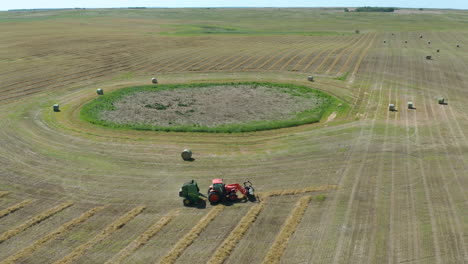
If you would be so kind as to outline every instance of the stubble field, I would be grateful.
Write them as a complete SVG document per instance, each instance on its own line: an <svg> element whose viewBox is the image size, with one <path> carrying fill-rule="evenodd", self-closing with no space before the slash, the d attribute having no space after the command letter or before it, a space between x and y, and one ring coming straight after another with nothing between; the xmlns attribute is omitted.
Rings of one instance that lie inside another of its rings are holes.
<svg viewBox="0 0 468 264"><path fill-rule="evenodd" d="M69 10L0 12L0 240L0 263L393 263L468 263L468 73L468 12L455 10L419 13L415 10L393 14L370 14L344 13L337 9L170 9L114 10ZM103 88L105 93L124 87L148 84L155 74L161 83L277 82L302 85L324 91L350 104L348 111L334 113L317 124L257 132L224 134L117 130L93 125L80 119L81 107L96 97L96 88ZM177 191L183 182L196 179L204 193L212 178L220 177L228 183L252 181L260 195L259 203L238 203L231 206L208 206L204 209L183 207ZM179 156L184 148L193 149L195 162L184 162ZM448 105L437 105L437 97L449 98ZM61 112L53 112L51 106L60 103ZM388 112L389 103L394 103L398 111ZM413 101L416 109L406 109L407 101ZM315 75L316 82L307 82L307 75Z"/></svg>

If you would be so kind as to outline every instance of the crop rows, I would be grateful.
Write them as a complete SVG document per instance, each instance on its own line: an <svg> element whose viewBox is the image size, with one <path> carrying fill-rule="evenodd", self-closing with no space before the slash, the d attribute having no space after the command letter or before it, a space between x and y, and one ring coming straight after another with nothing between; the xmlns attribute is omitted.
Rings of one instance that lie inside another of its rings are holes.
<svg viewBox="0 0 468 264"><path fill-rule="evenodd" d="M158 58L154 63L148 58L142 55L136 56L117 56L121 53L126 53L125 47L122 47L120 51L116 51L112 53L108 53L109 58L100 60L95 64L103 66L90 66L88 61L81 65L70 62L60 67L70 69L64 72L50 74L38 73L36 78L32 73L27 74L32 77L25 80L17 80L9 83L5 83L2 88L3 91L1 100L11 99L19 96L31 94L39 92L45 89L50 90L60 87L74 85L78 85L88 80L101 78L104 79L114 75L119 72L179 72L196 70L197 71L231 71L236 69L265 70L279 70L293 67L297 71L308 71L309 66L316 60L307 63L307 65L302 69L296 66L288 66L289 63L293 62L295 57L311 46L305 39L300 43L295 43L284 41L282 50L277 50L278 56L269 56L269 50L262 46L262 43L258 43L258 47L246 49L240 53L232 53L232 51L225 51L225 55L219 54L209 54L213 48L207 48L196 50L188 50L179 54L157 54ZM258 52L263 52L265 55L256 59L258 63L254 61L250 62ZM342 40L338 45L331 53L335 50L344 47L347 43ZM341 53L339 58L343 57L343 52L352 47L348 47ZM295 44L294 50L287 44ZM326 57L319 66L324 63L328 58ZM81 53L73 55L79 57ZM316 45L315 42L311 45ZM240 68L242 64L244 67Z"/></svg>
<svg viewBox="0 0 468 264"><path fill-rule="evenodd" d="M159 232L160 232L162 228L172 221L177 215L177 211L171 211L160 219L144 232L128 245L124 248L116 255L106 262L109 264L113 263L118 264L116 263L121 263L132 254L139 248L146 243Z"/></svg>
<svg viewBox="0 0 468 264"><path fill-rule="evenodd" d="M0 218L4 217L24 207L28 205L35 200L31 199L28 199L16 204L9 207L5 209L1 210L0 211Z"/></svg>
<svg viewBox="0 0 468 264"><path fill-rule="evenodd" d="M106 238L114 232L119 229L123 227L126 223L130 221L142 212L145 208L145 206L138 206L125 214L106 227L106 228L90 240L84 243L76 248L70 253L66 256L59 260L53 263L58 264L64 264L73 262L84 254L89 249L98 243Z"/></svg>
<svg viewBox="0 0 468 264"><path fill-rule="evenodd" d="M0 243L1 243L20 233L34 225L39 223L44 220L61 211L73 205L73 202L67 202L60 204L32 218L24 223L17 226L1 234L0 235Z"/></svg>
<svg viewBox="0 0 468 264"><path fill-rule="evenodd" d="M288 244L289 239L295 231L297 227L301 221L308 206L313 196L304 196L298 201L292 212L280 230L272 245L264 259L262 263L268 264L273 263L279 263Z"/></svg>
<svg viewBox="0 0 468 264"><path fill-rule="evenodd" d="M6 259L0 262L2 264L8 264L15 263L21 259L26 257L30 255L39 248L48 242L58 237L74 227L87 220L100 211L105 208L102 206L100 207L96 207L84 213L80 216L64 224L52 232L38 240L33 243L29 246L20 250Z"/></svg>
<svg viewBox="0 0 468 264"><path fill-rule="evenodd" d="M225 208L224 206L217 206L212 209L188 232L185 236L180 239L177 243L169 252L166 256L164 256L160 262L164 264L174 263L187 247L191 245L193 242L205 229Z"/></svg>

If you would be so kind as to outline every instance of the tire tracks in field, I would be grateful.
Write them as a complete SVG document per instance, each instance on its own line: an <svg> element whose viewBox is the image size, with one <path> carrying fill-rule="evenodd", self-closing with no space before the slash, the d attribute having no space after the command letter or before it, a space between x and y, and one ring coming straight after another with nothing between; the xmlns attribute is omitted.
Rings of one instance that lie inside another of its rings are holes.
<svg viewBox="0 0 468 264"><path fill-rule="evenodd" d="M339 191L334 194L336 194L330 205L323 214L320 223L317 235L318 239L316 241L317 246L312 248L308 258L309 262L317 258L316 254L322 254L322 259L324 254L328 254L328 250L320 251L320 247L324 247L328 242L323 240L331 236L326 234L335 231L330 230L333 219L336 219L337 209L340 199L340 195L346 195L343 193L347 190L339 187ZM377 116L377 112L372 112L373 116L369 119L369 127L363 125L359 133L355 138L354 144L349 151L347 156L344 160L345 165L342 170L335 171L336 174L340 175L337 181L338 186L342 186L349 176L350 174L351 165L354 161L353 157L357 154L364 144L364 150L368 153L370 145L370 142L367 135L373 131ZM368 97L366 104L361 104L358 106L362 107L362 110L369 109L372 101L371 97L377 89L371 89L371 96ZM363 79L361 85L361 86L370 87L370 80ZM356 192L356 187L355 185L349 197L354 197L354 193ZM334 241L329 243L336 243L340 241L338 238L332 240ZM339 248L335 249L336 254L341 253ZM369 112L365 112L366 120L369 116ZM377 105L381 104L380 99ZM379 93L382 93L379 88ZM327 172L332 174L332 171Z"/></svg>
<svg viewBox="0 0 468 264"><path fill-rule="evenodd" d="M458 240L454 241L457 246L456 249L458 254L454 256L459 260L457 256L459 255L463 255L463 259L468 260L468 255L465 244L463 230L458 211L454 205L454 200L452 196L452 192L448 189L448 183L452 182L446 176L446 170L444 170L439 159L437 159L437 167L443 182L436 184L445 191L445 197L444 201L450 209L448 218L443 218L447 220L441 222L449 223L452 234L450 238L458 237ZM453 161L449 152L450 151L448 137L444 136L442 131L439 125L443 124L447 124L451 134L455 136L453 125L454 123L458 125L457 117L453 116L451 117L447 115L445 108L451 108L448 106L439 107L444 109L441 111L444 115L446 123L443 119L438 120L438 115L429 113L426 113L428 118L432 116L438 121L436 125L436 136L430 129L429 131L431 142L442 142L446 158L449 165L449 169L459 188L463 196L465 205L467 205L466 194L463 190L461 183L458 179L458 175L454 166ZM468 168L465 162L463 154L460 150L460 142L451 144L456 148L460 158L463 163L464 171L466 172ZM439 85L445 89L443 90L448 90L445 86L444 82L439 78ZM435 113L434 104L433 102L430 106L431 113ZM450 244L451 241L446 241L445 245ZM440 76L440 70L437 70ZM453 249L452 245L449 249ZM445 236L446 232L443 233ZM465 141L465 145L467 145Z"/></svg>

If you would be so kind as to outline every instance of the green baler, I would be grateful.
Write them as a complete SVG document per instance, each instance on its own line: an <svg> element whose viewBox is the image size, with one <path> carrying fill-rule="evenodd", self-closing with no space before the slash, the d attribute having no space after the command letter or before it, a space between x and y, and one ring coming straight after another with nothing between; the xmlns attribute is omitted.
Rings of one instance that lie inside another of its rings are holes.
<svg viewBox="0 0 468 264"><path fill-rule="evenodd" d="M184 206L188 206L197 204L201 201L205 201L203 199L204 195L200 193L199 192L199 188L196 181L192 180L183 184L179 191L179 196L184 198L183 202Z"/></svg>

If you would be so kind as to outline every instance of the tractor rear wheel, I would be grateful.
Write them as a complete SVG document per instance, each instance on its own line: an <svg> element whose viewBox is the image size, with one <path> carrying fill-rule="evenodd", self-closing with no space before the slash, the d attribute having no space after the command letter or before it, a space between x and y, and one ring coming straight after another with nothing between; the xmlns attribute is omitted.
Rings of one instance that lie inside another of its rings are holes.
<svg viewBox="0 0 468 264"><path fill-rule="evenodd" d="M208 194L208 199L211 204L216 204L220 202L220 198L221 198L219 194L216 192L212 192Z"/></svg>
<svg viewBox="0 0 468 264"><path fill-rule="evenodd" d="M190 206L191 205L191 201L189 199L185 198L184 200L183 198L183 202L184 206Z"/></svg>

